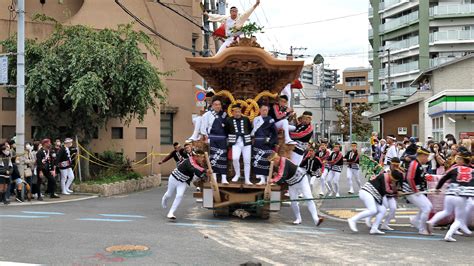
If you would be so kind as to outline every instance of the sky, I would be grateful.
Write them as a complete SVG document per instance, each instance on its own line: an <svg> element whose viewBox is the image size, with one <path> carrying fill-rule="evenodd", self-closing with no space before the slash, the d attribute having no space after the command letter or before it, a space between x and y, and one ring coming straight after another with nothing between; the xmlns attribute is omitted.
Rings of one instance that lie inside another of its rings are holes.
<svg viewBox="0 0 474 266"><path fill-rule="evenodd" d="M367 12L369 3L367 0L261 0L261 4L249 19L264 27L264 34L257 35L258 41L267 50L277 50L289 54L290 46L307 48L307 50L294 52L309 55L306 60L309 64L315 55L319 53L325 58L325 63L330 64L330 68L342 70L349 67L369 66L367 54L370 46L368 39L368 29L369 25ZM243 8L248 9L254 4L256 0L227 0L228 7L235 6L243 13ZM290 27L279 28L277 27L301 23L312 22L342 17L355 14L355 16L334 20Z"/></svg>

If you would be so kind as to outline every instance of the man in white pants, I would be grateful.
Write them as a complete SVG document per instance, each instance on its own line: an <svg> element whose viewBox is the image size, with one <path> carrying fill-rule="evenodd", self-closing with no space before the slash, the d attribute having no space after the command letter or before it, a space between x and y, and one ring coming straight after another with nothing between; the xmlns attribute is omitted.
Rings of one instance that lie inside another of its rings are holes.
<svg viewBox="0 0 474 266"><path fill-rule="evenodd" d="M342 171L343 165L343 155L341 151L340 150L340 145L339 143L335 143L333 149L333 151L330 156L328 160L328 164L330 165L330 169L327 178L327 182L331 191L331 195L336 197L340 197L339 188L340 188L339 184L340 176Z"/></svg>
<svg viewBox="0 0 474 266"><path fill-rule="evenodd" d="M467 151L464 151L456 156L456 165L451 168L438 182L436 188L438 192L448 180L450 183L446 189L445 192L444 210L435 214L430 221L427 221L428 231L432 231L432 227L440 220L449 216L454 210L455 216L455 220L448 231L444 239L449 242L456 242L452 235L460 229L465 233L469 235L472 234L467 225L467 216L469 215L468 202L470 197L474 196L474 169L470 168L471 162L471 153Z"/></svg>
<svg viewBox="0 0 474 266"><path fill-rule="evenodd" d="M298 118L299 122L296 126L294 131L290 133L291 139L297 143L294 148L291 155L291 159L296 165L300 165L301 162L308 148L308 143L310 142L313 135L312 116L312 112L308 111L304 111L301 117Z"/></svg>
<svg viewBox="0 0 474 266"><path fill-rule="evenodd" d="M284 183L288 184L290 200L292 200L291 204L296 220L292 223L296 225L301 224L302 220L299 205L296 201L301 192L303 195L303 199L310 199L313 197L305 169L299 167L286 158L280 157L277 153L273 153L269 158L278 170L271 181L280 185ZM308 200L307 203L308 209L316 226L318 226L322 223L324 219L318 216L317 208L313 200Z"/></svg>
<svg viewBox="0 0 474 266"><path fill-rule="evenodd" d="M234 6L230 8L230 16L226 15L222 15L209 13L206 12L203 14L208 16L210 22L220 22L224 24L220 27L224 27L225 31L224 35L225 35L226 39L219 49L217 55L223 51L242 34L239 30L243 27L245 23L249 18L252 13L260 3L260 0L256 0L255 5L241 15L238 14L238 9Z"/></svg>
<svg viewBox="0 0 474 266"><path fill-rule="evenodd" d="M66 138L64 142L64 146L60 149L57 156L57 160L60 171L60 175L61 187L62 194L68 195L73 192L70 187L75 177L72 168L72 159L73 155L70 149L72 145L73 140L70 138Z"/></svg>
<svg viewBox="0 0 474 266"><path fill-rule="evenodd" d="M292 109L288 105L288 96L284 95L280 95L278 102L273 105L270 110L270 115L275 121L275 125L277 129L282 129L284 132L285 140L285 144L298 144L290 138L290 131L294 131L297 127L290 125L288 119L293 113Z"/></svg>
<svg viewBox="0 0 474 266"><path fill-rule="evenodd" d="M387 138L387 147L388 145L387 151L384 157L384 170L387 171L390 169L390 165L392 158L394 158L398 157L398 151L396 143L396 137L395 139L394 135L388 135Z"/></svg>
<svg viewBox="0 0 474 266"><path fill-rule="evenodd" d="M167 219L176 220L175 212L179 205L184 195L186 188L195 177L202 179L209 177L212 172L209 168L206 172L203 166L205 165L205 156L204 152L199 150L194 152L192 156L181 163L173 170L168 180L168 185L167 190L162 199L162 206L165 210L167 207L167 201L176 193L175 199L167 215Z"/></svg>
<svg viewBox="0 0 474 266"><path fill-rule="evenodd" d="M250 182L251 160L251 134L252 128L250 120L242 115L242 112L240 104L235 104L231 107L232 111L232 117L228 117L226 121L226 131L228 134L228 141L229 145L232 145L232 154L233 166L235 171L235 175L232 181L237 183L240 178L240 158L242 154L244 165L244 169L245 185L254 185Z"/></svg>
<svg viewBox="0 0 474 266"><path fill-rule="evenodd" d="M187 141L196 141L201 140L202 136L200 132L202 125L202 119L203 119L201 115L193 114L192 119L192 120L194 127L193 133L190 138L189 137ZM214 92L212 89L206 93L206 98L205 102L206 106L204 107L204 111L206 112L211 110L212 101L213 95L214 97Z"/></svg>
<svg viewBox="0 0 474 266"><path fill-rule="evenodd" d="M361 188L361 183L359 175L359 156L357 147L357 143L353 142L351 145L351 150L347 152L344 158L346 161L348 165L347 166L347 176L349 187L349 192L348 190L349 195L354 193L353 183L353 179L355 180L357 184L359 189Z"/></svg>
<svg viewBox="0 0 474 266"><path fill-rule="evenodd" d="M321 189L320 196L324 196L329 189L328 189L328 185L326 182L329 171L331 167L327 162L331 153L331 152L327 147L327 142L325 141L321 141L317 156L322 162L323 164L322 173L320 179L320 183Z"/></svg>
<svg viewBox="0 0 474 266"><path fill-rule="evenodd" d="M429 235L431 234L428 230L426 223L428 219L429 214L432 209L432 204L423 192L427 190L427 185L424 168L421 166L428 162L428 157L430 152L424 148L419 148L417 151L417 156L415 160L411 161L405 177L403 182L402 189L405 194L408 194L407 199L419 209L418 214L411 221L412 225L419 229L419 234L424 235Z"/></svg>

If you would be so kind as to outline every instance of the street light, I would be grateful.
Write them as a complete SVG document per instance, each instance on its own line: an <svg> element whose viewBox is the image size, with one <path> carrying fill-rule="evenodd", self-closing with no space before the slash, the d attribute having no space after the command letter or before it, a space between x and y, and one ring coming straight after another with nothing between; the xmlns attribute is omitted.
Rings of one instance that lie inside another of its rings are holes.
<svg viewBox="0 0 474 266"><path fill-rule="evenodd" d="M357 92L351 91L347 94L349 94L349 121L349 131L350 135L349 138L349 142L352 143L352 100L354 97L356 93Z"/></svg>

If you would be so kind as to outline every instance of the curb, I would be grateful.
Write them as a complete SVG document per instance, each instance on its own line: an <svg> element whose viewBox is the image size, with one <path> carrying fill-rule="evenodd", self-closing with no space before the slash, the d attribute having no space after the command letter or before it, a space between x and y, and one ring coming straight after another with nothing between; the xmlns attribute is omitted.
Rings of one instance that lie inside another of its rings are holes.
<svg viewBox="0 0 474 266"><path fill-rule="evenodd" d="M13 203L9 205L3 205L2 207L6 208L11 207L31 206L40 205L46 205L64 203L74 202L92 199L100 197L100 195L90 195L89 193L90 196L79 198L66 200L62 200L46 202L42 201L28 202L28 201L21 203Z"/></svg>

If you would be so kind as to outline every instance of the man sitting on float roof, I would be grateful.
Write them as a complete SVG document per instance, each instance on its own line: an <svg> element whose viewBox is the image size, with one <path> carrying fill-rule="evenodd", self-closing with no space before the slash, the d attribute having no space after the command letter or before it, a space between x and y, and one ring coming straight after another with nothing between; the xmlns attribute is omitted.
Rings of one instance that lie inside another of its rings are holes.
<svg viewBox="0 0 474 266"><path fill-rule="evenodd" d="M239 30L244 26L244 24L249 18L252 13L260 3L260 0L256 0L256 4L239 16L238 12L238 8L234 6L230 8L230 16L226 15L222 15L209 13L206 12L203 14L208 16L210 22L219 22L224 23L212 34L215 36L226 38L225 42L221 46L216 54L220 53L242 34Z"/></svg>

